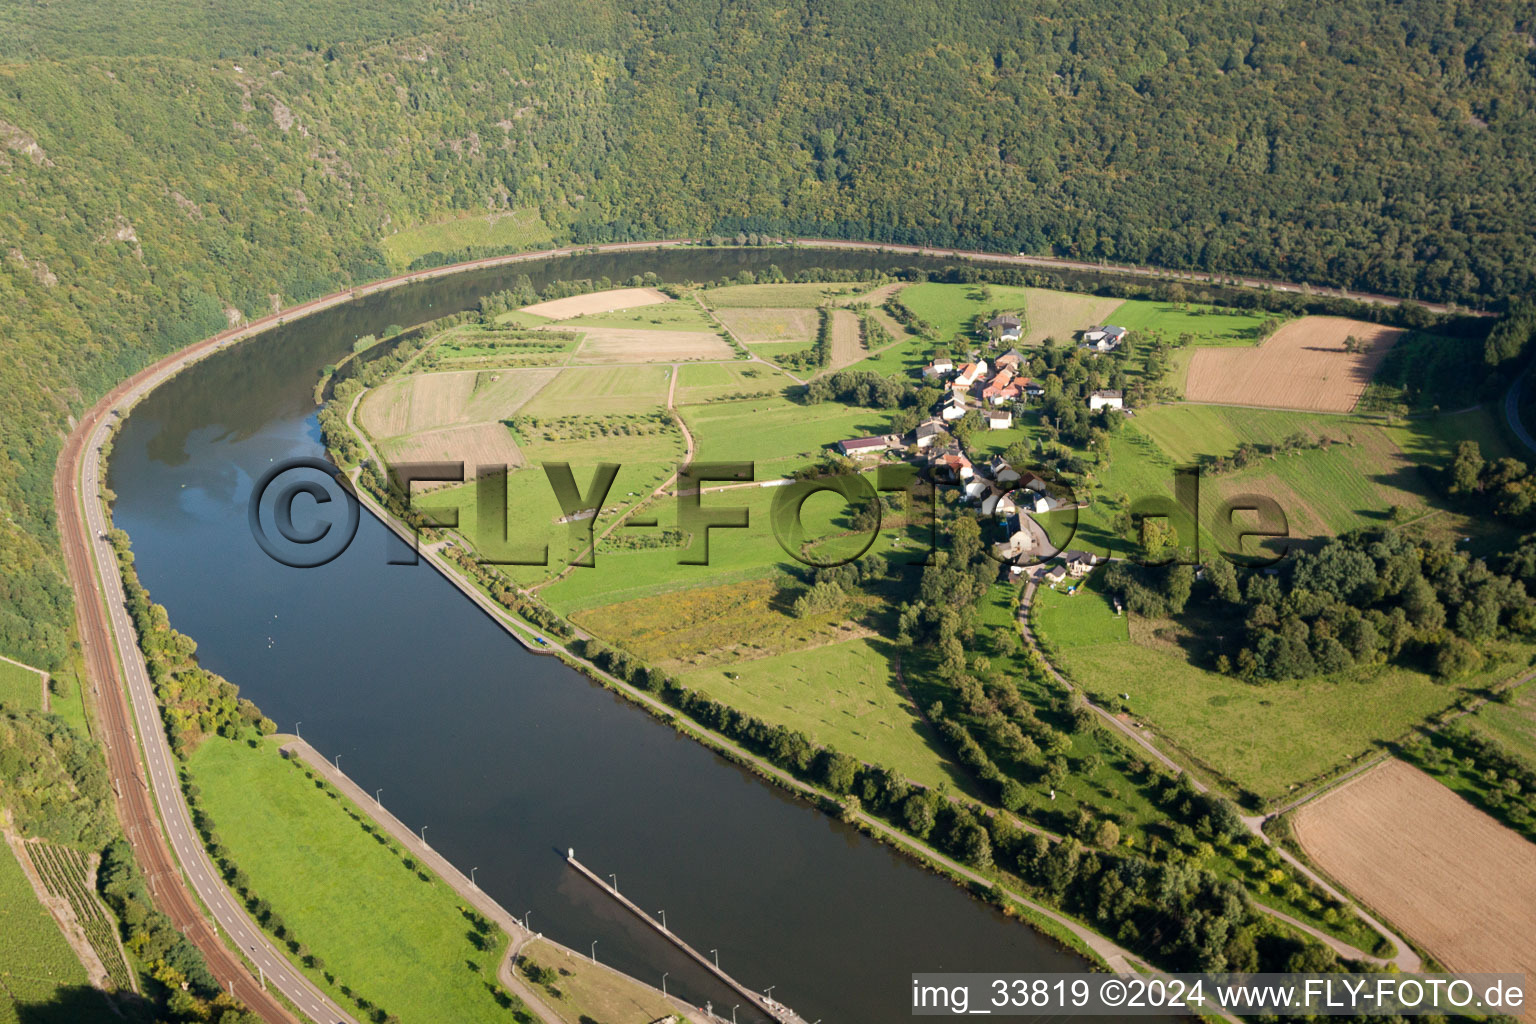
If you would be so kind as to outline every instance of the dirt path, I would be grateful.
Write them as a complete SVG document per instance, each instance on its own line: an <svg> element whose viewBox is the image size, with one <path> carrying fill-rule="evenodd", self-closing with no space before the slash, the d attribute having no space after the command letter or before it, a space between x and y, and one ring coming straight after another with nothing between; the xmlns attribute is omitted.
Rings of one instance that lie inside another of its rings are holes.
<svg viewBox="0 0 1536 1024"><path fill-rule="evenodd" d="M1351 905L1358 917L1379 934L1393 943L1398 951L1394 958L1378 958L1279 911L1255 901L1253 905L1256 910L1287 922L1326 944L1341 956L1383 966L1394 963L1403 972L1416 973L1423 969L1422 960L1401 937L1363 910L1358 903L1270 838L1263 826L1281 812L1242 818L1248 831L1277 852L1287 863L1332 898ZM1086 706L1114 729L1175 774L1185 774L1197 792L1209 792L1208 786L1161 750L1146 736L1118 716L1079 693ZM1039 655L1052 679L1069 693L1078 691L1058 670L1037 644L1027 617L1038 586L1033 578L1026 583L1016 622L1022 641ZM1309 797L1294 802L1291 807L1299 805Z"/></svg>

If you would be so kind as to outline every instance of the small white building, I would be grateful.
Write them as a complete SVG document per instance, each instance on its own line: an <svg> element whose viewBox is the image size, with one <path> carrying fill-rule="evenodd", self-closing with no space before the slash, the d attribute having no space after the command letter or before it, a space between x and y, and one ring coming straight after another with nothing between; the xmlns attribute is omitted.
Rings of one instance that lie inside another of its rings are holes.
<svg viewBox="0 0 1536 1024"><path fill-rule="evenodd" d="M1106 408L1110 408L1119 410L1124 408L1123 392L1119 390L1100 390L1092 393L1089 397L1089 407L1091 411L1095 411Z"/></svg>
<svg viewBox="0 0 1536 1024"><path fill-rule="evenodd" d="M1119 326L1108 325L1101 327L1093 327L1083 333L1084 346L1100 353L1112 351L1121 343L1127 333L1127 329Z"/></svg>
<svg viewBox="0 0 1536 1024"><path fill-rule="evenodd" d="M1019 340L1022 334L1022 322L1019 318L1009 314L1003 314L986 322L987 329L993 333L997 340L1004 342L1015 342Z"/></svg>
<svg viewBox="0 0 1536 1024"><path fill-rule="evenodd" d="M922 372L925 378L940 378L954 372L954 363L949 357L936 357L933 362L925 366Z"/></svg>
<svg viewBox="0 0 1536 1024"><path fill-rule="evenodd" d="M954 381L955 386L967 389L971 387L979 380L985 377L988 367L986 361L982 359L965 365L961 368Z"/></svg>
<svg viewBox="0 0 1536 1024"><path fill-rule="evenodd" d="M994 430L1011 428L1013 421L1011 409L1001 408L992 408L987 411L988 428Z"/></svg>
<svg viewBox="0 0 1536 1024"><path fill-rule="evenodd" d="M941 418L946 421L953 421L962 418L967 412L967 406L963 395L958 393L951 393L945 401L940 414Z"/></svg>
<svg viewBox="0 0 1536 1024"><path fill-rule="evenodd" d="M927 448L944 434L944 426L942 420L935 418L919 424L914 431L914 443L917 448Z"/></svg>

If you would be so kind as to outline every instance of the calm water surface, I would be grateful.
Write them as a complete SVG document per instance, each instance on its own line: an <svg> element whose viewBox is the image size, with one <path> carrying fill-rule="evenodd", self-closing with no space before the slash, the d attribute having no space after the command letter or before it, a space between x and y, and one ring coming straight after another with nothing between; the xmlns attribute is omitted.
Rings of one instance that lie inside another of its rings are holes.
<svg viewBox="0 0 1536 1024"><path fill-rule="evenodd" d="M142 580L179 629L197 639L202 664L232 680L286 731L296 728L409 825L428 827L427 839L515 915L531 912L533 927L597 958L657 985L669 971L668 987L729 1016L734 997L563 865L567 846L596 872L616 872L619 888L643 907L666 912L668 925L702 951L718 948L721 965L751 987L767 988L810 1021L869 1022L907 1019L910 973L919 970L1081 971L1085 964L906 860L715 755L552 659L530 655L432 569L386 565L391 535L365 512L357 539L343 556L322 569L290 569L265 558L247 532L246 503L253 481L275 460L322 453L311 395L320 368L346 354L357 336L454 312L527 272L535 281L655 272L668 280L709 280L743 268L922 264L914 258L836 252L708 250L580 257L463 275L403 288L288 325L188 370L138 406L116 443L110 470L117 524L130 532Z"/></svg>

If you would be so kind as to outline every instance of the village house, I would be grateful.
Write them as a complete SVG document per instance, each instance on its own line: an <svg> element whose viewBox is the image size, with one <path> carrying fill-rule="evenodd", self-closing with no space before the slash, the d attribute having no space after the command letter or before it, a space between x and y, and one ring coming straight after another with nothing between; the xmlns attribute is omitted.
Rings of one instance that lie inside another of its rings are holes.
<svg viewBox="0 0 1536 1024"><path fill-rule="evenodd" d="M972 363L965 364L954 379L955 386L968 389L987 374L987 364L985 360L979 360Z"/></svg>
<svg viewBox="0 0 1536 1024"><path fill-rule="evenodd" d="M1063 562L1068 573L1075 578L1083 577L1104 560L1088 552L1080 550L1068 550L1061 555Z"/></svg>
<svg viewBox="0 0 1536 1024"><path fill-rule="evenodd" d="M1018 505L1013 496L1012 492L999 492L994 490L984 498L981 504L981 512L983 516L994 517L1004 517L1016 514L1018 510Z"/></svg>
<svg viewBox="0 0 1536 1024"><path fill-rule="evenodd" d="M1053 587L1066 579L1067 575L1067 570L1065 566L1057 564L1051 566L1043 575L1044 580Z"/></svg>
<svg viewBox="0 0 1536 1024"><path fill-rule="evenodd" d="M996 455L987 463L987 471L993 478L1000 483L1020 480L1020 474L1010 466L1008 462L1000 455Z"/></svg>
<svg viewBox="0 0 1536 1024"><path fill-rule="evenodd" d="M970 479L975 475L971 461L957 452L951 451L942 453L935 453L935 457L929 463L935 475L942 479L960 483Z"/></svg>
<svg viewBox="0 0 1536 1024"><path fill-rule="evenodd" d="M966 414L967 406L964 395L957 392L951 392L944 402L940 414L941 418L946 421L958 420Z"/></svg>
<svg viewBox="0 0 1536 1024"><path fill-rule="evenodd" d="M1100 390L1092 393L1089 397L1089 409L1095 411L1105 408L1120 409L1124 408L1123 393L1119 390Z"/></svg>
<svg viewBox="0 0 1536 1024"><path fill-rule="evenodd" d="M1010 314L1002 314L986 322L986 327L998 341L1007 342L1013 342L1018 341L1022 334L1022 320Z"/></svg>
<svg viewBox="0 0 1536 1024"><path fill-rule="evenodd" d="M999 559L1008 560L1016 559L1031 554L1035 544L1034 532L1026 522L1024 516L1016 512L1006 519L1004 526L1007 539L994 547L994 552Z"/></svg>
<svg viewBox="0 0 1536 1024"><path fill-rule="evenodd" d="M996 404L1001 404L994 401L997 395L1010 388L1015 376L1009 371L1005 370L998 373L982 388L980 397L984 400Z"/></svg>
<svg viewBox="0 0 1536 1024"><path fill-rule="evenodd" d="M1011 409L1003 408L994 408L987 411L988 428L994 430L1011 428L1013 420Z"/></svg>
<svg viewBox="0 0 1536 1024"><path fill-rule="evenodd" d="M1089 328L1083 335L1084 346L1100 353L1112 351L1119 345L1127 333L1127 329L1122 327L1108 325L1101 327Z"/></svg>
<svg viewBox="0 0 1536 1024"><path fill-rule="evenodd" d="M853 457L869 457L876 456L890 449L903 447L899 437L895 435L878 436L850 439L838 442L837 447L843 455Z"/></svg>
<svg viewBox="0 0 1536 1024"><path fill-rule="evenodd" d="M934 418L919 424L914 430L914 443L917 448L927 448L944 435L944 425L942 420Z"/></svg>
<svg viewBox="0 0 1536 1024"><path fill-rule="evenodd" d="M1023 388L1024 394L1030 397L1042 397L1045 393L1044 386L1030 379L1026 379L1023 383Z"/></svg>
<svg viewBox="0 0 1536 1024"><path fill-rule="evenodd" d="M954 371L954 363L949 357L936 357L933 362L925 366L922 372L925 378L940 378Z"/></svg>
<svg viewBox="0 0 1536 1024"><path fill-rule="evenodd" d="M1021 366L1023 357L1021 353L1015 348L1000 356L995 361L996 370L1008 369L1016 373Z"/></svg>

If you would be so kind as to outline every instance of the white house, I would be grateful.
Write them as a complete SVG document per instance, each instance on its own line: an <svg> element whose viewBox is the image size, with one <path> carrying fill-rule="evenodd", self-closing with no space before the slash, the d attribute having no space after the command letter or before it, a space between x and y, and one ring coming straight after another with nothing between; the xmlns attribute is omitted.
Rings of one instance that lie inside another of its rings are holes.
<svg viewBox="0 0 1536 1024"><path fill-rule="evenodd" d="M843 455L853 457L866 457L878 455L888 449L900 447L901 443L900 438L895 435L878 436L850 439L838 442L838 447Z"/></svg>
<svg viewBox="0 0 1536 1024"><path fill-rule="evenodd" d="M1020 480L1020 475L1001 455L992 457L988 464L988 470L994 479L1001 483Z"/></svg>
<svg viewBox="0 0 1536 1024"><path fill-rule="evenodd" d="M1092 393L1089 397L1089 407L1091 411L1096 411L1104 408L1123 409L1124 405L1122 390L1100 390Z"/></svg>
<svg viewBox="0 0 1536 1024"><path fill-rule="evenodd" d="M967 498L974 500L981 499L990 492L990 486L983 480L974 476L963 486L963 492Z"/></svg>
<svg viewBox="0 0 1536 1024"><path fill-rule="evenodd" d="M947 357L937 357L923 369L923 377L928 378L937 378L950 374L954 369L954 365L951 359Z"/></svg>
<svg viewBox="0 0 1536 1024"><path fill-rule="evenodd" d="M1011 410L1004 408L993 408L988 410L987 417L989 429L1007 429L1012 427L1013 418Z"/></svg>
<svg viewBox="0 0 1536 1024"><path fill-rule="evenodd" d="M1102 327L1091 328L1083 333L1084 346L1098 352L1109 352L1116 348L1124 338L1128 329L1118 326L1107 325Z"/></svg>
<svg viewBox="0 0 1536 1024"><path fill-rule="evenodd" d="M988 368L985 360L979 360L974 363L968 363L961 368L954 381L956 386L968 389L985 376Z"/></svg>
<svg viewBox="0 0 1536 1024"><path fill-rule="evenodd" d="M956 393L951 393L945 401L940 414L943 420L948 421L958 420L966 414L967 406L963 395Z"/></svg>

